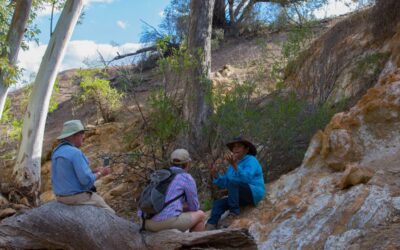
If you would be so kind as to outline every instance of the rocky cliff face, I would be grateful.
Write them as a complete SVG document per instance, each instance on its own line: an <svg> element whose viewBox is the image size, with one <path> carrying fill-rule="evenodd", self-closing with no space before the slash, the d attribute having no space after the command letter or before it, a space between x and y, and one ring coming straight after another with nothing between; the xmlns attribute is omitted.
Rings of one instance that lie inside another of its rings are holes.
<svg viewBox="0 0 400 250"><path fill-rule="evenodd" d="M314 102L322 103L327 100L334 103L350 98L358 100L370 88L375 85L383 68L388 59L393 53L393 49L390 45L396 32L400 18L396 14L400 9L400 2L390 0L386 1L377 1L375 7L351 14L348 18L341 20L324 34L314 41L310 48L302 53L295 61L290 63L286 71L286 80L288 84L298 91L300 95L307 97Z"/></svg>
<svg viewBox="0 0 400 250"><path fill-rule="evenodd" d="M400 249L400 239L397 235L400 231L400 70L400 62L396 56L392 56L392 60L387 63L380 80L375 87L369 89L356 105L347 112L336 114L323 131L319 131L313 138L306 153L302 166L293 172L282 177L277 181L269 185L267 199L255 210L250 212L247 219L236 221L236 226L249 226L250 231L257 240L260 249Z"/></svg>

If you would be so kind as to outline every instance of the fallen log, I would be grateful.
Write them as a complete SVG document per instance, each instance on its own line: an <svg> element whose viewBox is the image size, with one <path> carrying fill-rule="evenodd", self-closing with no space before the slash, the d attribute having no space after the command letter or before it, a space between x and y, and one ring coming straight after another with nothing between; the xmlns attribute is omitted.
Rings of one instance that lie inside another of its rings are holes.
<svg viewBox="0 0 400 250"><path fill-rule="evenodd" d="M100 208L85 205L79 206L69 206L56 202L51 202L42 206L3 220L0 224L0 248L13 249L125 249L205 249L209 248L228 249L236 248L245 249L256 249L255 243L246 230L220 230L191 233L183 233L177 230L168 230L157 233L141 232L138 225L108 212Z"/></svg>

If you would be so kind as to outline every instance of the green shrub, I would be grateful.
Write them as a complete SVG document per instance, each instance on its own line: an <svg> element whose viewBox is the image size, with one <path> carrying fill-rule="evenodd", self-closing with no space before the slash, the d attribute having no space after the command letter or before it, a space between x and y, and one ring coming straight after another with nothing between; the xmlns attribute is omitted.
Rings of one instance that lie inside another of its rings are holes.
<svg viewBox="0 0 400 250"><path fill-rule="evenodd" d="M3 123L7 122L10 118L11 101L11 99L7 97L6 96L6 100L5 105L3 111L2 117L1 118L0 123Z"/></svg>
<svg viewBox="0 0 400 250"><path fill-rule="evenodd" d="M11 110L11 99L7 98L3 114L0 123L6 126L4 133L5 137L3 142L8 141L20 141L21 137L24 115L26 111L32 91L33 84L28 86L24 87L21 94L23 96L20 103L18 107L14 107ZM48 112L51 113L55 111L58 107L58 103L56 98L56 94L59 93L58 80L57 80L54 86L49 105L49 109Z"/></svg>
<svg viewBox="0 0 400 250"><path fill-rule="evenodd" d="M58 108L57 95L59 92L59 79L57 78L55 82L49 104L48 112L51 113L55 111ZM24 112L27 108L29 101L33 88L33 84L30 84L23 88L23 93L22 91L23 98L21 102L20 106L18 109Z"/></svg>
<svg viewBox="0 0 400 250"><path fill-rule="evenodd" d="M5 76L3 80L3 84L6 86L10 86L15 84L17 81L18 77L21 73L21 69L16 66L10 65L9 62L7 55L6 57L0 57L0 71L2 72L6 72Z"/></svg>
<svg viewBox="0 0 400 250"><path fill-rule="evenodd" d="M140 135L134 132L130 135L127 135L126 141L128 145L136 145L135 140L139 138L144 138L145 147L138 149L142 152L139 157L143 162L149 159L142 159L148 157L152 158L155 169L167 163L169 154L178 141L181 135L187 128L187 122L184 121L182 112L183 98L184 94L182 90L190 78L190 72L195 64L194 60L189 54L183 44L180 48L171 47L171 37L167 36L158 39L156 44L160 57L157 62L158 68L158 72L162 78L163 85L152 92L147 101L147 106L150 110L146 112L140 109L144 127L144 131ZM138 84L141 72L132 78L126 78L127 84ZM133 97L136 103L139 103L133 90Z"/></svg>
<svg viewBox="0 0 400 250"><path fill-rule="evenodd" d="M212 50L215 50L219 48L221 44L221 43L224 39L224 30L222 29L213 29L212 33L211 46Z"/></svg>
<svg viewBox="0 0 400 250"><path fill-rule="evenodd" d="M212 123L209 129L209 133L212 140L213 150L217 152L224 150L226 141L233 137L240 135L248 137L258 145L259 158L268 171L268 180L272 180L289 171L298 166L301 162L310 140L317 130L324 128L334 114L344 109L345 102L339 104L335 106L324 105L320 106L311 104L304 100L298 98L294 92L286 92L277 91L272 94L263 97L258 94L254 83L248 82L241 85L236 85L232 90L227 92L222 89L214 89L213 102L215 105L215 112L211 118ZM256 104L255 100L264 100Z"/></svg>
<svg viewBox="0 0 400 250"><path fill-rule="evenodd" d="M18 140L20 140L22 136L22 132L23 120L21 119L13 119L11 122L11 129L8 130L8 135L9 139L14 140L20 141Z"/></svg>
<svg viewBox="0 0 400 250"><path fill-rule="evenodd" d="M352 72L352 80L359 79L366 76L372 76L375 81L381 71L382 68L387 59L390 55L390 53L381 53L377 52L379 53L375 53L367 55L361 59L357 62L356 67Z"/></svg>
<svg viewBox="0 0 400 250"><path fill-rule="evenodd" d="M57 78L55 83L53 89L51 97L49 104L49 107L48 112L51 113L58 109L57 95L60 91L59 86L59 79Z"/></svg>
<svg viewBox="0 0 400 250"><path fill-rule="evenodd" d="M169 41L170 37L166 37L157 41L157 46L161 54L169 53L169 57L164 57L158 60L158 68L160 72L164 78L164 83L166 86L171 84L175 87L175 91L180 87L184 86L190 77L188 72L196 66L196 60L188 53L187 49L183 44L179 49L172 48L171 50L168 46Z"/></svg>
<svg viewBox="0 0 400 250"><path fill-rule="evenodd" d="M201 207L201 208L203 211L207 211L212 209L213 200L211 199L206 199L204 200L203 201Z"/></svg>
<svg viewBox="0 0 400 250"><path fill-rule="evenodd" d="M116 111L120 108L123 94L118 91L110 86L110 81L103 79L105 76L101 71L97 70L82 70L78 73L81 79L80 86L82 90L78 95L78 104L84 104L89 102L94 104L102 117L105 123L115 120Z"/></svg>
<svg viewBox="0 0 400 250"><path fill-rule="evenodd" d="M237 84L232 90L227 92L224 88L219 88L215 89L212 98L212 102L214 105L215 112L211 117L211 127L215 128L213 137L217 140L221 139L224 140L231 138L240 134L251 134L251 132L257 124L257 120L261 119L261 113L255 109L251 102L253 93L255 95L255 85L251 82L246 82L241 85ZM222 145L223 141L221 141Z"/></svg>
<svg viewBox="0 0 400 250"><path fill-rule="evenodd" d="M183 130L187 128L187 124L182 118L181 111L180 109L171 97L168 96L162 89L151 94L148 101L151 108L150 112L147 119L148 123L147 132L145 136L145 143L148 145L157 145L161 150L162 157L163 159L167 158L168 148L170 143L174 142L176 138Z"/></svg>

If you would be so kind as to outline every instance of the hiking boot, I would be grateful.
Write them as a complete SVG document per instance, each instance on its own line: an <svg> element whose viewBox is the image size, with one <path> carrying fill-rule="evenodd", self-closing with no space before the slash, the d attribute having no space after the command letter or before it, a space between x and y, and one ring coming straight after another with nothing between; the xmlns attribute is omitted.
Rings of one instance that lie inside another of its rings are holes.
<svg viewBox="0 0 400 250"><path fill-rule="evenodd" d="M229 213L225 219L221 222L220 227L221 228L228 228L233 222L234 221L240 217L238 215L233 213Z"/></svg>
<svg viewBox="0 0 400 250"><path fill-rule="evenodd" d="M209 231L212 230L216 230L217 229L216 225L207 223L205 226L205 230Z"/></svg>

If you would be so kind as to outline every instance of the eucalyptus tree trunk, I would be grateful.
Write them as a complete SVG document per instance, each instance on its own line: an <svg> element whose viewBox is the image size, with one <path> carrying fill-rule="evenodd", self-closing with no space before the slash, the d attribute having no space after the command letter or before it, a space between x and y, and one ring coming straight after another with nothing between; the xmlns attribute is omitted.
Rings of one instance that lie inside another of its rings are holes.
<svg viewBox="0 0 400 250"><path fill-rule="evenodd" d="M20 146L16 163L13 170L15 185L34 205L38 205L38 194L40 186L40 175L42 148L44 131L52 89L69 40L79 17L83 6L83 0L67 0L56 27L45 52L36 78L33 87L26 114L25 114L22 132L22 140Z"/></svg>
<svg viewBox="0 0 400 250"><path fill-rule="evenodd" d="M209 122L209 118L212 112L212 107L210 103L206 101L206 97L211 93L211 82L210 78L211 70L211 37L214 0L192 0L190 4L190 17L188 43L188 50L194 61L189 77L190 77L186 87L183 112L185 120L188 120L189 130L186 139L187 146L195 148L197 152L205 151L204 138L205 140L204 127Z"/></svg>
<svg viewBox="0 0 400 250"><path fill-rule="evenodd" d="M213 12L213 16L212 27L213 29L217 28L224 29L226 28L226 14L225 16L226 11L226 7L225 0L215 0L215 3Z"/></svg>
<svg viewBox="0 0 400 250"><path fill-rule="evenodd" d="M21 0L16 2L16 4L11 23L9 30L7 34L6 43L8 47L2 49L1 57L8 57L8 62L10 66L14 66L17 60L19 51L25 31L29 17L31 7L32 3L32 0ZM0 119L1 119L4 109L6 99L8 92L7 76L7 72L3 70L0 70Z"/></svg>

